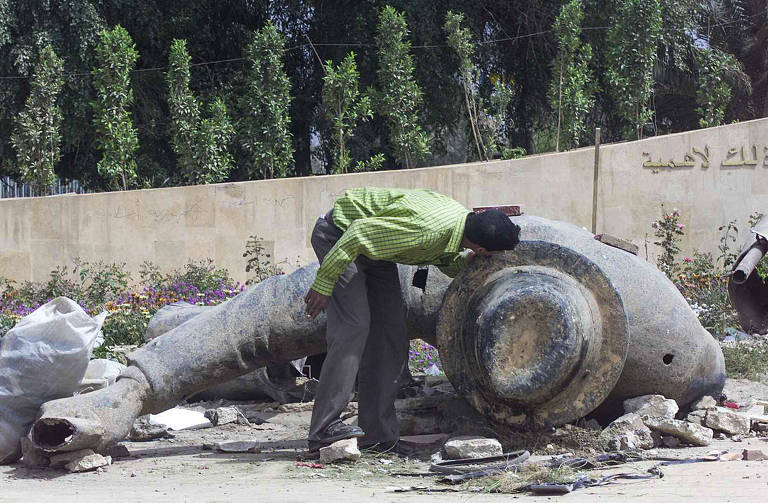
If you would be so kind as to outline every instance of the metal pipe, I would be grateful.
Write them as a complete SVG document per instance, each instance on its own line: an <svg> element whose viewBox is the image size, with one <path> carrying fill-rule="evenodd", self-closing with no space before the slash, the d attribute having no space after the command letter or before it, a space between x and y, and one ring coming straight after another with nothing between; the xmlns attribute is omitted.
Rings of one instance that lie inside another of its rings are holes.
<svg viewBox="0 0 768 503"><path fill-rule="evenodd" d="M757 238L750 248L745 252L735 268L732 272L732 281L735 283L740 285L745 283L759 262L768 251L768 241L761 238Z"/></svg>

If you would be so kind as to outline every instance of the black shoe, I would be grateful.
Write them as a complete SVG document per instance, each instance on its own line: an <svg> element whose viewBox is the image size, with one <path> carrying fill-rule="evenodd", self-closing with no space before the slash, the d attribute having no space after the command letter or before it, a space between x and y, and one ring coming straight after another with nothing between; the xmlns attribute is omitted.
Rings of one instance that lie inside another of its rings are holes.
<svg viewBox="0 0 768 503"><path fill-rule="evenodd" d="M347 425L340 421L331 424L326 429L326 430L320 433L320 439L316 440L309 440L309 453L319 451L320 448L325 447L337 441L353 438L359 438L364 436L364 431L360 428L356 426Z"/></svg>

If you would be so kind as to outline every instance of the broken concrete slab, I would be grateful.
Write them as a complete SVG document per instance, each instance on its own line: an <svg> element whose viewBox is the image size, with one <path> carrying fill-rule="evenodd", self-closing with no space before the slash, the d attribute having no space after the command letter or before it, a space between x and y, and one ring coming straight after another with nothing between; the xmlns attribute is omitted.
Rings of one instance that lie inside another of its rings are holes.
<svg viewBox="0 0 768 503"><path fill-rule="evenodd" d="M229 453L241 453L256 452L256 447L259 443L255 441L226 441L224 442L219 442L215 444L215 449L220 452Z"/></svg>
<svg viewBox="0 0 768 503"><path fill-rule="evenodd" d="M662 444L664 447L671 448L676 448L680 446L682 441L678 438L673 436L665 435L663 436L662 437Z"/></svg>
<svg viewBox="0 0 768 503"><path fill-rule="evenodd" d="M351 438L335 442L332 444L319 450L321 463L331 463L339 461L356 461L362 456L357 446L357 438Z"/></svg>
<svg viewBox="0 0 768 503"><path fill-rule="evenodd" d="M66 452L55 454L50 457L50 467L55 468L63 467L69 463L73 461L78 460L90 455L95 454L92 449L83 449L81 450Z"/></svg>
<svg viewBox="0 0 768 503"><path fill-rule="evenodd" d="M685 419L686 421L703 426L705 425L705 422L707 413L707 409L697 409L699 410L694 410L687 415Z"/></svg>
<svg viewBox="0 0 768 503"><path fill-rule="evenodd" d="M112 460L110 456L103 456L99 454L93 453L77 459L75 459L66 464L65 467L68 471L75 473L92 471L112 464Z"/></svg>
<svg viewBox="0 0 768 503"><path fill-rule="evenodd" d="M204 412L204 417L208 419L214 427L237 422L241 414L237 407L230 406L228 407L220 407L213 409L209 409Z"/></svg>
<svg viewBox="0 0 768 503"><path fill-rule="evenodd" d="M674 418L679 409L678 405L674 399L668 399L662 395L654 394L627 399L623 402L625 413L636 413L640 416Z"/></svg>
<svg viewBox="0 0 768 503"><path fill-rule="evenodd" d="M477 458L493 456L497 456L503 454L503 450L500 442L496 439L480 437L455 437L445 442L443 448L448 459L456 459Z"/></svg>
<svg viewBox="0 0 768 503"><path fill-rule="evenodd" d="M750 427L750 420L748 416L720 408L708 411L706 416L705 425L712 429L733 435L743 435L748 434Z"/></svg>
<svg viewBox="0 0 768 503"><path fill-rule="evenodd" d="M652 430L658 431L664 434L674 436L686 443L699 446L707 446L712 441L713 435L713 430L697 424L680 420L665 418L655 418L646 416L642 418L644 424Z"/></svg>
<svg viewBox="0 0 768 503"><path fill-rule="evenodd" d="M717 406L717 401L713 397L709 396L705 396L698 400L699 401L694 402L691 408L693 411L715 409Z"/></svg>
<svg viewBox="0 0 768 503"><path fill-rule="evenodd" d="M742 459L746 461L761 461L768 460L768 456L762 450L756 449L744 449L742 452Z"/></svg>
<svg viewBox="0 0 768 503"><path fill-rule="evenodd" d="M600 435L600 439L609 451L648 449L654 447L654 440L651 434L651 430L645 425L641 417L635 413L628 413L618 418L607 427L603 431Z"/></svg>

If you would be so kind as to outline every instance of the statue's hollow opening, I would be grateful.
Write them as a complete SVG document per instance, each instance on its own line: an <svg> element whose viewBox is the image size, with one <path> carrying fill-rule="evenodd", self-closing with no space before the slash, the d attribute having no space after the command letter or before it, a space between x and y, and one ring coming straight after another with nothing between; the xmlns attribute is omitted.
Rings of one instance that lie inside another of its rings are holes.
<svg viewBox="0 0 768 503"><path fill-rule="evenodd" d="M69 441L75 433L75 429L73 425L67 421L59 419L44 419L36 422L31 433L34 444L43 449L51 449L62 445Z"/></svg>
<svg viewBox="0 0 768 503"><path fill-rule="evenodd" d="M663 361L665 365L667 365L671 364L674 358L674 355L672 354L665 354L663 358Z"/></svg>

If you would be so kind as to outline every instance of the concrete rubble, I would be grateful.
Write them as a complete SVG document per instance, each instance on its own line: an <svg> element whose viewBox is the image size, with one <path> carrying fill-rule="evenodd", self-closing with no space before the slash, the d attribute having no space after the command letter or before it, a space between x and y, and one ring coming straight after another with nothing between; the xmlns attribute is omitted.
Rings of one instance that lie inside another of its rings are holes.
<svg viewBox="0 0 768 503"><path fill-rule="evenodd" d="M664 435L670 435L678 438L685 443L698 446L706 446L710 444L713 438L713 431L710 429L697 424L675 419L663 418L655 418L647 416L643 418L643 423L652 430L658 431Z"/></svg>
<svg viewBox="0 0 768 503"><path fill-rule="evenodd" d="M641 416L646 416L660 418L674 418L679 409L678 405L675 400L665 398L663 395L653 394L627 399L623 403L625 413L635 413Z"/></svg>
<svg viewBox="0 0 768 503"><path fill-rule="evenodd" d="M727 434L734 435L745 435L749 433L750 429L750 420L748 416L727 410L716 409L707 411L705 422L706 426L714 430L721 431Z"/></svg>
<svg viewBox="0 0 768 503"><path fill-rule="evenodd" d="M228 407L220 407L213 409L209 409L204 412L204 417L210 421L212 425L217 426L238 422L237 421L241 418L242 414L237 407L232 406Z"/></svg>
<svg viewBox="0 0 768 503"><path fill-rule="evenodd" d="M361 457L361 453L358 448L356 438L352 438L350 439L342 440L335 442L332 444L319 450L321 463L331 463L341 461L356 461Z"/></svg>
<svg viewBox="0 0 768 503"><path fill-rule="evenodd" d="M768 460L768 456L762 450L756 449L744 449L742 453L742 459L746 461L763 461Z"/></svg>
<svg viewBox="0 0 768 503"><path fill-rule="evenodd" d="M50 457L50 467L55 468L59 468L63 467L71 462L76 461L95 454L93 450L89 449L80 450L55 454Z"/></svg>
<svg viewBox="0 0 768 503"><path fill-rule="evenodd" d="M477 458L502 455L503 451L501 444L497 439L477 437L457 437L447 440L443 446L447 459L456 459Z"/></svg>
<svg viewBox="0 0 768 503"><path fill-rule="evenodd" d="M112 464L112 458L109 456L104 456L94 453L95 454L90 454L78 459L74 459L65 465L65 468L69 471L75 473L92 471Z"/></svg>
<svg viewBox="0 0 768 503"><path fill-rule="evenodd" d="M613 421L600 435L601 442L605 445L607 450L613 451L628 450L649 449L653 448L655 443L650 430L643 422L642 418L637 413L628 413Z"/></svg>
<svg viewBox="0 0 768 503"><path fill-rule="evenodd" d="M709 396L705 396L692 404L691 408L693 411L704 410L715 409L717 405L717 401L713 397Z"/></svg>

